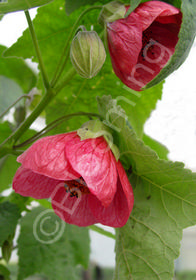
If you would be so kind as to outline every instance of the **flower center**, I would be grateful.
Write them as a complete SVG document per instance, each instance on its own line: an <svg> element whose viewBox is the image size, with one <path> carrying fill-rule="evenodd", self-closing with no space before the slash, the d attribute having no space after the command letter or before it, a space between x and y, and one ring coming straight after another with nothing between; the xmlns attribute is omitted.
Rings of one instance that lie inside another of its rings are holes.
<svg viewBox="0 0 196 280"><path fill-rule="evenodd" d="M70 197L81 197L81 195L85 194L89 194L90 192L85 182L81 176L79 179L74 180L66 181L65 186L64 184L67 193L70 193Z"/></svg>

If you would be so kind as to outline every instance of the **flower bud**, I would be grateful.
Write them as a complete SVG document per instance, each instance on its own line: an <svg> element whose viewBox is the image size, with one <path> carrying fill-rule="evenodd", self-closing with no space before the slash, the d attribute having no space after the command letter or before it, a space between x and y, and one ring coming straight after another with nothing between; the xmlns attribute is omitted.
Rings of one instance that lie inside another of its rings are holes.
<svg viewBox="0 0 196 280"><path fill-rule="evenodd" d="M17 107L16 108L14 114L14 118L16 122L17 126L19 126L24 120L26 116L26 108L23 106L19 106Z"/></svg>
<svg viewBox="0 0 196 280"><path fill-rule="evenodd" d="M118 1L113 1L109 3L105 5L104 5L101 11L98 19L99 23L103 26L108 22L112 22L119 19L124 18L126 11L125 5Z"/></svg>
<svg viewBox="0 0 196 280"><path fill-rule="evenodd" d="M74 38L71 45L70 55L72 63L79 75L83 77L84 78L91 78L95 76L100 70L103 65L104 62L106 57L105 49L103 43L96 32L94 31L81 31L77 33L77 34Z"/></svg>
<svg viewBox="0 0 196 280"><path fill-rule="evenodd" d="M11 242L10 240L6 240L6 242L5 240L2 246L2 255L4 260L8 263L10 259L12 252L13 247L13 243L11 239Z"/></svg>

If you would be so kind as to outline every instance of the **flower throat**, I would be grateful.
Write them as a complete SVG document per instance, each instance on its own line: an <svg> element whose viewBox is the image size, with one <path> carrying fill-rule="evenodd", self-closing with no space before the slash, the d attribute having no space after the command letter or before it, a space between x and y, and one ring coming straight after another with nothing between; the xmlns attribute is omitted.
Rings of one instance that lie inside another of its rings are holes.
<svg viewBox="0 0 196 280"><path fill-rule="evenodd" d="M81 197L81 195L85 194L89 194L90 192L85 182L81 176L79 179L66 181L65 186L64 184L67 193L70 193L70 197L77 197L77 198Z"/></svg>

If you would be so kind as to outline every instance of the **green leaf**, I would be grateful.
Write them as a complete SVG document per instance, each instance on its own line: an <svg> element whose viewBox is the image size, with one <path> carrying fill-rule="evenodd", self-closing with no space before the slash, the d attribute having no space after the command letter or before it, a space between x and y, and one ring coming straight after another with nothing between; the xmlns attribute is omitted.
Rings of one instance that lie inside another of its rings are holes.
<svg viewBox="0 0 196 280"><path fill-rule="evenodd" d="M10 280L10 271L6 268L8 267L6 267L1 264L0 265L0 279L5 280Z"/></svg>
<svg viewBox="0 0 196 280"><path fill-rule="evenodd" d="M0 76L0 114L3 113L6 108L10 105L18 98L23 94L23 92L19 85L14 81L10 79L3 76Z"/></svg>
<svg viewBox="0 0 196 280"><path fill-rule="evenodd" d="M163 2L166 2L180 9L181 8L182 0L167 0Z"/></svg>
<svg viewBox="0 0 196 280"><path fill-rule="evenodd" d="M14 234L15 233L15 229L19 218L20 218L20 213L17 206L16 205L9 202L2 202L4 203L0 203L0 247L4 242L4 241L8 239L9 236Z"/></svg>
<svg viewBox="0 0 196 280"><path fill-rule="evenodd" d="M176 46L175 51L175 52L167 66L164 67L161 71L156 77L156 78L147 85L146 88L151 87L155 85L164 79L175 70L179 68L182 63L184 62L188 55L194 41L194 40L196 33L196 1L192 1L182 0L182 3L181 10L183 14L183 18L181 28L179 35L179 40Z"/></svg>
<svg viewBox="0 0 196 280"><path fill-rule="evenodd" d="M127 12L126 15L127 16L133 11L136 9L139 4L140 4L141 0L130 0L130 7Z"/></svg>
<svg viewBox="0 0 196 280"><path fill-rule="evenodd" d="M69 15L76 10L83 6L98 4L98 5L103 4L105 4L112 1L108 0L98 0L100 1L96 0L67 0L65 6L67 15ZM121 2L123 2L122 0Z"/></svg>
<svg viewBox="0 0 196 280"><path fill-rule="evenodd" d="M196 223L196 174L184 168L184 164L177 162L172 162L158 159L156 154L140 140L136 136L132 129L129 128L125 120L121 115L121 108L115 106L115 102L110 97L98 98L100 111L104 116L108 110L113 109L108 123L120 129L118 142L122 157L126 164L132 167L132 172L129 177L134 191L134 208L126 225L122 228L117 230L116 259L116 263L115 280L123 280L130 279L139 280L143 279L148 280L168 280L172 279L174 268L174 261L179 255L180 244L183 229Z"/></svg>
<svg viewBox="0 0 196 280"><path fill-rule="evenodd" d="M0 123L0 144L11 134L12 130L11 130L9 122L5 121L6 122Z"/></svg>
<svg viewBox="0 0 196 280"><path fill-rule="evenodd" d="M0 159L0 192L1 192L6 189L11 187L12 182L14 175L16 171L20 165L16 160L16 156L10 155L8 155L3 158Z"/></svg>
<svg viewBox="0 0 196 280"><path fill-rule="evenodd" d="M6 49L7 48L1 45L0 46L0 75L4 76L15 81L23 90L23 92L28 93L36 84L37 79L35 73L28 67L26 63L23 59L14 57L10 58L7 58L3 57L3 53Z"/></svg>
<svg viewBox="0 0 196 280"><path fill-rule="evenodd" d="M41 273L47 276L51 280L62 280L79 279L77 272L76 265L81 264L86 267L88 263L89 253L89 240L88 229L69 225L63 221L50 209L46 209L42 207L39 207L34 209L21 220L21 233L18 240L19 270L18 280L21 280L36 273Z"/></svg>
<svg viewBox="0 0 196 280"><path fill-rule="evenodd" d="M132 126L139 137L142 137L144 124L148 118L149 118L152 111L156 108L156 104L158 100L161 100L163 87L163 83L161 83L150 89L146 90L141 93L135 91L125 86L122 87L127 91L127 94L122 96L118 96L117 98L121 102L117 103L122 106L122 107L126 112L131 125ZM132 103L132 107L130 107L129 99ZM126 101L127 96L128 100ZM125 97L126 95L126 98L122 98Z"/></svg>
<svg viewBox="0 0 196 280"><path fill-rule="evenodd" d="M159 158L162 159L166 160L168 159L168 155L169 151L166 146L165 146L157 141L153 139L149 136L145 134L143 134L143 139L142 137L143 142L156 152Z"/></svg>
<svg viewBox="0 0 196 280"><path fill-rule="evenodd" d="M30 9L31 8L41 6L46 4L54 0L27 0L29 1L23 0L8 0L7 3L0 3L0 14L4 14L17 11Z"/></svg>

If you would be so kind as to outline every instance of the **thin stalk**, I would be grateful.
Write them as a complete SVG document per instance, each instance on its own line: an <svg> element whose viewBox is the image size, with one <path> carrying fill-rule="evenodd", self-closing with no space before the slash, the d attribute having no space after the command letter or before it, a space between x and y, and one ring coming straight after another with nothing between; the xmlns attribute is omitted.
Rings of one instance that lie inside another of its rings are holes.
<svg viewBox="0 0 196 280"><path fill-rule="evenodd" d="M102 6L94 6L88 8L82 12L73 26L65 44L65 46L63 52L57 65L57 67L55 73L51 82L51 86L53 87L55 86L63 71L67 62L69 57L69 53L68 51L69 47L69 43L71 39L72 39L74 35L78 25L79 25L79 23L84 16L86 14L90 11L96 9L102 9Z"/></svg>
<svg viewBox="0 0 196 280"><path fill-rule="evenodd" d="M77 113L70 114L66 116L63 116L59 118L52 122L44 128L39 132L34 135L34 136L28 139L22 143L14 146L13 148L16 149L20 148L32 143L33 142L38 139L42 136L49 132L51 130L56 127L63 122L73 117L78 116L87 116L89 117L94 116L100 118L100 115L94 113L79 112Z"/></svg>
<svg viewBox="0 0 196 280"><path fill-rule="evenodd" d="M25 14L26 18L28 23L29 29L33 43L36 53L39 64L40 70L42 77L45 88L48 89L50 88L49 80L46 72L42 57L41 52L39 47L38 42L34 28L32 21L30 17L29 11L27 10L26 9Z"/></svg>
<svg viewBox="0 0 196 280"><path fill-rule="evenodd" d="M9 141L15 143L20 137L30 126L39 115L44 109L49 102L50 102L54 95L54 93L52 90L48 90L46 94L45 94L40 102L37 106L23 123L21 123L21 124L16 131L15 131L2 143L0 147L1 147L6 143Z"/></svg>
<svg viewBox="0 0 196 280"><path fill-rule="evenodd" d="M23 98L27 98L31 99L31 96L27 95L29 94L25 94L23 95L22 95L13 103L0 115L0 119L1 118L13 107Z"/></svg>
<svg viewBox="0 0 196 280"><path fill-rule="evenodd" d="M115 235L110 232L107 231L95 225L92 225L87 227L92 230L108 237L114 239L116 239Z"/></svg>

